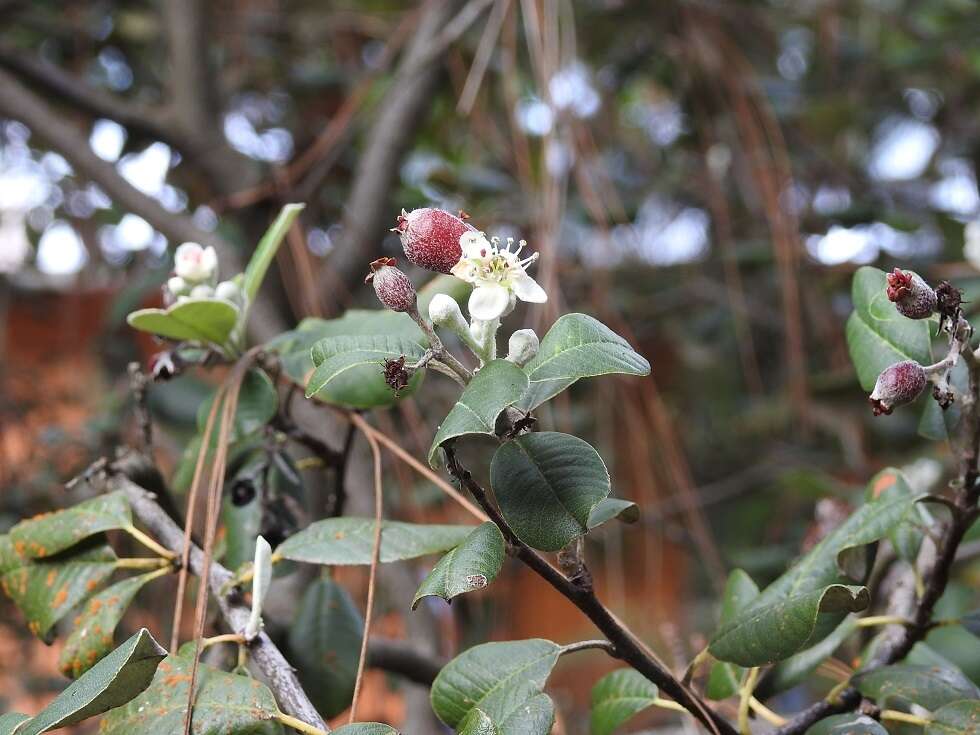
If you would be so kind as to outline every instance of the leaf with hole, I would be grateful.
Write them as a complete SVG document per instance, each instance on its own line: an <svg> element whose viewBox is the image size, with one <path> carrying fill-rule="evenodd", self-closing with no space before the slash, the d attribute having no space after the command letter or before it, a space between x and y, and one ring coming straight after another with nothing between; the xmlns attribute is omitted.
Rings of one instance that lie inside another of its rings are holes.
<svg viewBox="0 0 980 735"><path fill-rule="evenodd" d="M805 735L888 735L887 730L877 721L866 715L851 713L832 716L821 720L807 730Z"/></svg>
<svg viewBox="0 0 980 735"><path fill-rule="evenodd" d="M658 687L634 669L624 668L611 672L600 679L593 687L591 694L591 706L590 731L591 735L610 735L617 728L635 715L653 705L658 695Z"/></svg>
<svg viewBox="0 0 980 735"><path fill-rule="evenodd" d="M89 599L73 624L74 629L67 639L59 657L58 666L60 671L70 678L77 678L91 668L113 648L113 634L120 620L136 595L143 586L161 574L154 572L150 573L125 579L112 585Z"/></svg>
<svg viewBox="0 0 980 735"><path fill-rule="evenodd" d="M446 441L473 434L494 435L497 418L507 407L516 403L527 390L528 378L524 371L512 363L499 358L488 363L476 373L438 429L428 453L428 462L434 467L436 452Z"/></svg>
<svg viewBox="0 0 980 735"><path fill-rule="evenodd" d="M766 589L732 621L720 627L711 640L709 650L716 658L743 666L757 666L782 660L816 643L834 630L848 613L863 610L869 602L867 589L847 584L852 581L863 581L868 571L873 544L886 535L907 516L915 502L913 498L887 495L862 506Z"/></svg>
<svg viewBox="0 0 980 735"><path fill-rule="evenodd" d="M132 518L129 504L123 492L119 491L98 496L69 508L45 514L20 522L11 529L9 536L16 554L26 560L53 556L72 547L89 537L104 531L123 528L132 525Z"/></svg>
<svg viewBox="0 0 980 735"><path fill-rule="evenodd" d="M195 683L192 735L226 735L230 733L254 735L282 735L283 729L277 718L278 708L271 692L265 685L253 678L224 672L201 663ZM171 655L161 662L150 685L136 698L106 715L101 725L100 735L172 735L183 732L183 723L189 697L192 657L183 653L176 656Z"/></svg>
<svg viewBox="0 0 980 735"><path fill-rule="evenodd" d="M338 517L314 522L282 543L276 550L274 556L301 562L330 565L370 564L372 560L375 526L374 518ZM380 559L383 563L403 560L447 551L462 542L475 528L471 525L414 524L396 521L383 521Z"/></svg>
<svg viewBox="0 0 980 735"><path fill-rule="evenodd" d="M528 640L486 643L472 647L456 657L445 666L433 682L430 695L433 708L438 717L449 726L456 728L465 720L471 710L479 708L504 732L499 725L541 693L561 650L557 644L543 639Z"/></svg>
<svg viewBox="0 0 980 735"><path fill-rule="evenodd" d="M930 723L925 727L924 735L980 735L980 699L971 699L951 703L933 712Z"/></svg>
<svg viewBox="0 0 980 735"><path fill-rule="evenodd" d="M491 484L503 515L519 538L534 548L546 551L557 551L589 530L589 521L594 508L610 493L610 478L605 466L595 449L585 441L573 436L557 432L536 432L518 437L501 445L496 452L491 463Z"/></svg>
<svg viewBox="0 0 980 735"><path fill-rule="evenodd" d="M20 731L18 735L36 735L80 722L90 717L106 712L129 702L149 686L157 667L166 655L165 651L144 627L70 685Z"/></svg>
<svg viewBox="0 0 980 735"><path fill-rule="evenodd" d="M865 696L876 701L881 707L886 708L901 704L916 704L930 710L935 710L954 701L980 698L980 689L960 671L952 666L896 664L855 675L852 679L854 686Z"/></svg>
<svg viewBox="0 0 980 735"><path fill-rule="evenodd" d="M329 579L319 579L311 583L304 594L289 632L290 661L296 666L300 682L319 712L326 718L334 717L350 705L354 688L364 627L363 619L346 589Z"/></svg>
<svg viewBox="0 0 980 735"><path fill-rule="evenodd" d="M531 410L558 394L580 379L614 373L643 376L650 373L650 363L633 350L628 342L593 317L583 314L574 313L564 315L555 322L542 340L536 357L524 367L529 377L529 387L520 404L523 408Z"/></svg>
<svg viewBox="0 0 980 735"><path fill-rule="evenodd" d="M306 395L329 403L355 408L365 409L391 405L414 392L422 380L425 370L414 371L405 387L397 393L385 382L384 367L385 361L406 358L406 364L417 362L424 354L424 347L416 341L385 335L357 335L332 337L321 340L313 346L311 354L315 369L307 384Z"/></svg>
<svg viewBox="0 0 980 735"><path fill-rule="evenodd" d="M747 573L740 569L734 569L729 575L723 595L719 622L719 626L725 626L735 619L737 615L759 596L759 588ZM744 675L744 669L728 662L718 661L712 665L705 691L706 696L713 700L723 700L735 695Z"/></svg>
<svg viewBox="0 0 980 735"><path fill-rule="evenodd" d="M24 562L20 566L5 573L0 580L4 591L24 614L31 633L48 642L50 629L74 607L102 588L116 567L116 556L108 544L100 543L95 539L90 539L70 550L51 558Z"/></svg>
<svg viewBox="0 0 980 735"><path fill-rule="evenodd" d="M504 539L498 527L492 522L485 522L476 528L458 545L443 556L419 587L412 604L413 611L425 596L439 596L448 602L458 595L484 588L495 579L502 566L505 553Z"/></svg>
<svg viewBox="0 0 980 735"><path fill-rule="evenodd" d="M276 219L262 237L255 249L244 272L243 287L250 303L254 301L268 269L275 257L277 251L293 223L305 205L300 203L291 203L285 205L280 211Z"/></svg>
<svg viewBox="0 0 980 735"><path fill-rule="evenodd" d="M171 305L168 309L152 308L141 309L128 314L127 321L132 328L175 341L188 341L210 343L220 346L225 345L237 323L240 315L238 309L229 302L219 299L190 298Z"/></svg>

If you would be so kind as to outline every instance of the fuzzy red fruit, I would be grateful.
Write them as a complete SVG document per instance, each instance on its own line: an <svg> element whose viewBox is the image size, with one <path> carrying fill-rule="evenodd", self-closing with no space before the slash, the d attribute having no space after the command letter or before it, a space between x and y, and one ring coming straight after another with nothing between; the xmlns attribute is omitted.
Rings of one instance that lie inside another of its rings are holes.
<svg viewBox="0 0 980 735"><path fill-rule="evenodd" d="M922 319L930 317L935 311L937 306L937 293L921 277L910 271L905 271L895 268L892 273L887 274L886 278L887 284L886 294L890 301L894 302L899 313L911 319Z"/></svg>
<svg viewBox="0 0 980 735"><path fill-rule="evenodd" d="M417 295L414 286L409 278L399 269L395 266L396 259L382 257L374 261L370 265L371 271L364 281L372 283L379 299L385 307L397 312L408 312L416 307Z"/></svg>
<svg viewBox="0 0 980 735"><path fill-rule="evenodd" d="M874 389L869 398L874 415L891 414L895 407L909 403L915 400L925 387L927 379L923 367L915 361L903 361L892 365L882 372L877 379Z"/></svg>
<svg viewBox="0 0 980 735"><path fill-rule="evenodd" d="M459 240L463 233L476 229L460 218L445 211L433 208L420 208L407 213L403 210L397 219L397 223L393 230L399 233L405 254L410 262L425 269L447 274L460 259L462 254Z"/></svg>

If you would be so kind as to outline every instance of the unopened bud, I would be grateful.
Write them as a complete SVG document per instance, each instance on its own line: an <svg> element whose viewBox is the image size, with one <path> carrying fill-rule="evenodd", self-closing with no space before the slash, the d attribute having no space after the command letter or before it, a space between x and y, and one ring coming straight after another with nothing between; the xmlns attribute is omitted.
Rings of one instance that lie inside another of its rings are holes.
<svg viewBox="0 0 980 735"><path fill-rule="evenodd" d="M906 271L896 268L886 278L888 286L886 291L888 299L895 303L897 309L902 315L912 319L924 319L930 317L935 311L937 304L937 296L935 291L918 275L910 271Z"/></svg>
<svg viewBox="0 0 980 735"><path fill-rule="evenodd" d="M199 299L208 299L214 297L214 289L205 284L201 284L192 288L189 294L190 298Z"/></svg>
<svg viewBox="0 0 980 735"><path fill-rule="evenodd" d="M271 582L272 572L272 552L270 544L260 534L256 539L256 543L253 564L252 593L252 603L250 615L243 633L245 640L250 642L258 636L263 627L262 614L264 602Z"/></svg>
<svg viewBox="0 0 980 735"><path fill-rule="evenodd" d="M457 301L448 295L440 293L435 295L430 302L428 311L430 320L436 325L450 328L455 331L468 328L464 317Z"/></svg>
<svg viewBox="0 0 980 735"><path fill-rule="evenodd" d="M535 332L531 329L522 329L514 332L509 338L507 360L519 366L523 366L529 362L537 355L539 348L539 340Z"/></svg>
<svg viewBox="0 0 980 735"><path fill-rule="evenodd" d="M211 280L215 277L218 268L217 255L213 247L209 246L205 248L195 242L185 242L176 249L174 259L174 270L176 275L187 281L194 283Z"/></svg>
<svg viewBox="0 0 980 735"><path fill-rule="evenodd" d="M167 291L174 297L185 294L184 293L188 290L189 286L185 280L177 275L168 279L166 286Z"/></svg>
<svg viewBox="0 0 980 735"><path fill-rule="evenodd" d="M475 229L460 218L442 210L433 208L421 208L408 212L402 210L392 231L399 233L405 254L408 260L419 267L438 272L449 274L453 266L457 264L462 256L460 238L464 233Z"/></svg>
<svg viewBox="0 0 980 735"><path fill-rule="evenodd" d="M385 307L397 312L408 312L416 307L417 295L414 286L408 277L402 271L395 267L396 262L395 258L379 258L370 264L371 271L364 280L373 284L377 297Z"/></svg>
<svg viewBox="0 0 980 735"><path fill-rule="evenodd" d="M874 415L891 414L894 408L915 401L926 385L926 375L924 369L919 363L910 360L893 364L881 373L878 378L869 399Z"/></svg>
<svg viewBox="0 0 980 735"><path fill-rule="evenodd" d="M243 301L243 291L234 281L224 281L215 286L214 293L215 298L221 299L229 302L239 307Z"/></svg>

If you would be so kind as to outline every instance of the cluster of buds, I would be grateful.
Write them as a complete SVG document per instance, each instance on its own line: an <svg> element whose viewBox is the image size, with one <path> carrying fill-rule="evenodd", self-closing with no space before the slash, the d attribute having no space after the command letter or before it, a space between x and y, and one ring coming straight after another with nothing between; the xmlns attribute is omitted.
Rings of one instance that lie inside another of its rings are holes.
<svg viewBox="0 0 980 735"><path fill-rule="evenodd" d="M168 280L164 289L165 301L169 304L190 299L206 299L215 298L224 300L240 308L244 305L244 294L240 286L233 280L218 282L218 262L216 252L212 246L205 247L193 242L185 242L176 249L174 259L174 275Z"/></svg>

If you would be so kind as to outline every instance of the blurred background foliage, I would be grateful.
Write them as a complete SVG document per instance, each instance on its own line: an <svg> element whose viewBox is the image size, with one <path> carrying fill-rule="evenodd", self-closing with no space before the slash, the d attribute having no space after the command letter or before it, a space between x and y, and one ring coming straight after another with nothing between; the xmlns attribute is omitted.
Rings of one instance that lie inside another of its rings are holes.
<svg viewBox="0 0 980 735"><path fill-rule="evenodd" d="M0 529L29 513L67 502L59 483L134 434L125 364L145 360L157 347L124 326L128 309L157 303L173 246L187 239L219 243L226 269L243 261L283 201L308 203L278 260L252 324L252 339L265 340L308 316L338 317L347 306L376 306L362 278L370 259L401 253L390 228L399 209L428 205L466 210L487 234L523 236L542 256L536 273L552 297L544 307L519 311L509 324L544 330L563 310L590 312L627 337L653 364L653 378L590 381L543 410L541 427L573 430L595 444L610 466L615 494L640 503L643 525L604 528L589 552L606 599L679 668L699 649L715 622L717 592L729 568L742 566L761 584L777 575L883 465L908 466L919 487L933 486L947 476L948 448L917 436L918 411L873 420L847 356L843 324L850 310L850 276L859 264L900 265L963 287L975 312L980 285L980 195L980 55L976 3L965 0L762 1L442 0L422 3L282 0L1 2L0 59ZM515 568L475 602L431 606L431 649L443 655L486 637L583 637L589 628L566 604ZM26 699L46 699L55 673L4 601L0 638L1 709L36 710ZM215 375L193 374L153 389L158 461L173 472ZM377 424L419 457L451 402L454 388L436 376L424 396L377 415ZM458 518L435 489L394 464L386 469L388 514L408 519ZM564 732L574 732L601 657L564 662L554 681ZM367 718L396 722L412 715L402 682L377 675ZM980 651L954 628L929 639L977 677ZM951 611L976 605L977 568L966 567L943 602ZM369 475L359 446L347 477L353 510L367 502ZM384 634L406 636L403 594L394 591L385 599ZM338 575L358 601L364 584L358 571ZM790 710L808 695L790 692L784 704ZM325 480L305 472L308 487Z"/></svg>

